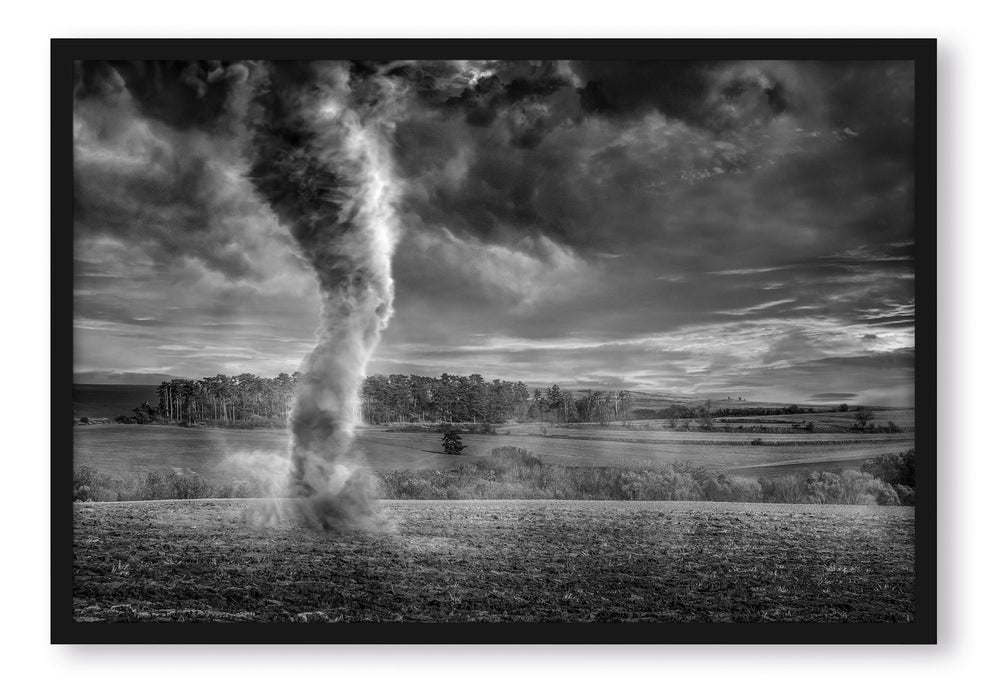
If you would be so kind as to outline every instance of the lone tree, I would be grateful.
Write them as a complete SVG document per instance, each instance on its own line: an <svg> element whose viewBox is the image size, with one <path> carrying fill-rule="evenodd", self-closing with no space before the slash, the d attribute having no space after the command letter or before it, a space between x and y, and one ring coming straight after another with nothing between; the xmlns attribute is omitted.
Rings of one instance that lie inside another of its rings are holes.
<svg viewBox="0 0 990 700"><path fill-rule="evenodd" d="M702 430L709 431L713 429L714 425L714 420L711 408L711 401L707 400L702 408L700 408L698 414L699 426Z"/></svg>
<svg viewBox="0 0 990 700"><path fill-rule="evenodd" d="M452 428L447 430L443 433L442 442L444 453L456 455L461 453L463 449L460 433L455 429Z"/></svg>
<svg viewBox="0 0 990 700"><path fill-rule="evenodd" d="M858 407L854 414L855 422L855 429L860 430L867 430L875 417L873 412L864 407Z"/></svg>

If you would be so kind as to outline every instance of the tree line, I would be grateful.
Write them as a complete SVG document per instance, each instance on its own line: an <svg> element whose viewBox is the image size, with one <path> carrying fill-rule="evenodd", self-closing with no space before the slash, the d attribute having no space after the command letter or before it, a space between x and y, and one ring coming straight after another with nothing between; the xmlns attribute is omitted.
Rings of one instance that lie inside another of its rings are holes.
<svg viewBox="0 0 990 700"><path fill-rule="evenodd" d="M631 397L628 391L605 392L588 390L577 395L556 385L530 391L526 383L498 380L487 381L479 374L461 376L444 373L440 377L408 376L399 374L370 376L365 380L362 393L362 419L368 423L418 422L427 423L502 423L512 420L520 422L533 421L561 423L624 420L629 418Z"/></svg>
<svg viewBox="0 0 990 700"><path fill-rule="evenodd" d="M402 422L444 423L465 422L479 422L502 423L511 419L524 420L529 410L530 394L527 385L522 382L510 382L497 379L488 382L479 374L461 376L444 373L439 377L395 374L370 376L365 379L361 394L361 417L364 422L374 424Z"/></svg>
<svg viewBox="0 0 990 700"><path fill-rule="evenodd" d="M444 373L440 377L394 374L369 376L362 382L358 419L367 424L420 423L428 424L534 422L549 424L626 422L631 420L664 419L675 429L695 421L700 429L713 430L715 418L811 413L837 410L833 408L815 409L793 405L786 407L713 407L711 400L695 407L677 404L655 409L635 406L629 391L565 390L556 385L530 390L526 383L495 379L488 382L479 373L466 376ZM286 425L294 403L296 386L301 375L283 373L269 379L248 373L231 376L220 374L198 380L177 378L157 386L158 406L143 404L124 422L160 422L235 426L280 427ZM861 408L856 413L857 429L869 430L873 414Z"/></svg>
<svg viewBox="0 0 990 700"><path fill-rule="evenodd" d="M509 421L566 423L629 420L632 416L632 400L629 391L563 390L556 384L531 391L525 383L496 379L488 381L479 374L464 376L444 373L439 377L395 374L369 376L364 381L360 395L360 421L370 424L409 423L502 423ZM163 382L156 388L159 399L157 407L146 404L135 410L134 422L208 423L222 425L285 425L291 411L300 372L291 375L284 373L270 379L248 373L232 376L220 374L199 380L179 379Z"/></svg>
<svg viewBox="0 0 990 700"><path fill-rule="evenodd" d="M295 389L299 376L298 371L292 375L281 373L275 378L259 377L249 373L232 376L220 374L199 380L179 379L163 382L157 388L159 402L156 408L146 404L135 410L139 418L146 418L148 422L160 421L187 423L213 423L229 425L240 423L259 423L282 424L286 422L294 401Z"/></svg>

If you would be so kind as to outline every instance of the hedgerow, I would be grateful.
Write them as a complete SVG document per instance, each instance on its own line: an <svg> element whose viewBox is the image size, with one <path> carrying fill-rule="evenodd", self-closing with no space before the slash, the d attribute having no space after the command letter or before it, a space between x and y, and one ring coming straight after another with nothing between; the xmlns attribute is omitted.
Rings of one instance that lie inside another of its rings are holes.
<svg viewBox="0 0 990 700"><path fill-rule="evenodd" d="M868 460L862 470L846 470L838 474L820 470L803 477L793 474L755 479L680 463L656 467L617 468L606 466L565 466L545 464L538 455L517 447L500 447L472 463L446 470L399 470L376 474L378 495L384 499L415 500L482 499L532 499L747 502L880 505L914 505L914 451ZM78 501L110 501L207 498L246 498L278 495L272 482L252 477L217 485L198 475L156 471L131 479L108 476L86 466L74 471L73 498Z"/></svg>

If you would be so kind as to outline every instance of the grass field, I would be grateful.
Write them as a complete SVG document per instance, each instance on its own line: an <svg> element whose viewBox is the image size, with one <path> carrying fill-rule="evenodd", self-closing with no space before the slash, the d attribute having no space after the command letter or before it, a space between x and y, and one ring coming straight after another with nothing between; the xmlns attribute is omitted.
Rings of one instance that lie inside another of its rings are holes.
<svg viewBox="0 0 990 700"><path fill-rule="evenodd" d="M820 444L822 436L808 436L804 441L788 434L786 444L754 446L731 435L724 441L721 434L656 433L653 442L643 441L653 434L635 431L624 441L612 431L574 431L578 436L547 437L537 434L464 435L465 452L457 456L442 454L439 435L431 433L396 433L373 429L359 430L350 461L361 463L381 472L402 469L447 469L474 461L499 446L513 445L543 456L546 463L573 466L640 467L684 462L718 469L739 470L748 475L769 475L855 468L868 458L913 447L912 434L871 435L869 440L831 441L835 444ZM74 466L88 466L107 474L126 476L161 470L197 473L208 479L225 480L242 477L237 463L224 460L233 453L259 453L272 455L273 465L288 453L288 434L282 430L200 430L169 426L139 425L73 426ZM682 439L684 435L703 435L705 440ZM597 439L596 432L608 433Z"/></svg>
<svg viewBox="0 0 990 700"><path fill-rule="evenodd" d="M566 621L735 622L814 621L905 622L913 620L914 508L895 507L548 501L384 502L383 513L392 523L391 531L329 535L302 528L291 518L263 527L246 516L262 502L238 500L76 504L74 530L74 612L76 621L151 622L180 621L279 622L435 621Z"/></svg>

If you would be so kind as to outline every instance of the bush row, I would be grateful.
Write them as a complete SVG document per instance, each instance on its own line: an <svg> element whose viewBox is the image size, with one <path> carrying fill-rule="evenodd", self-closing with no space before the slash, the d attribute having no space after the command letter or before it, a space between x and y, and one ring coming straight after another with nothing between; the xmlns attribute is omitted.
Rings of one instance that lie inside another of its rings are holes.
<svg viewBox="0 0 990 700"><path fill-rule="evenodd" d="M842 504L881 505L914 505L914 493L911 487L890 485L862 472L849 470L840 473L816 472L804 478L793 475L757 479L717 473L703 476L665 468L655 469L620 470L606 467L566 468L543 466L525 478L500 478L508 475L479 471L473 465L462 470L425 472L390 472L379 476L381 497L401 500L444 499L559 499L584 500L695 501Z"/></svg>
<svg viewBox="0 0 990 700"><path fill-rule="evenodd" d="M378 489L380 498L406 500L493 499L648 500L887 505L914 505L914 451L868 460L862 470L847 470L842 473L814 472L807 476L790 475L757 478L743 477L678 463L659 468L567 467L546 464L529 451L513 447L499 447L476 462L449 470L406 470L378 474ZM130 479L107 476L85 466L74 470L73 500L92 501L263 497L277 493L273 483L253 476L219 486L195 474L156 472Z"/></svg>
<svg viewBox="0 0 990 700"><path fill-rule="evenodd" d="M208 498L244 498L263 497L272 494L272 483L252 476L218 485L211 482L196 474L182 474L170 472L150 472L140 477L124 478L111 476L85 466L74 469L73 488L73 501L117 501Z"/></svg>
<svg viewBox="0 0 990 700"><path fill-rule="evenodd" d="M879 474L850 469L841 473L815 472L806 477L791 475L753 479L678 463L661 468L564 467L544 464L536 455L518 448L502 447L472 464L450 470L389 472L379 475L380 497L392 499L463 499L490 498L604 500L676 500L882 505L914 505L913 483L890 483L877 475L891 469L889 463L904 463L904 455L890 455L866 464Z"/></svg>

